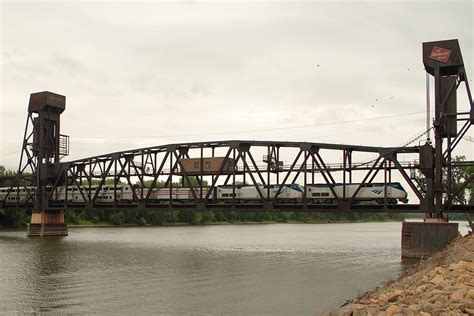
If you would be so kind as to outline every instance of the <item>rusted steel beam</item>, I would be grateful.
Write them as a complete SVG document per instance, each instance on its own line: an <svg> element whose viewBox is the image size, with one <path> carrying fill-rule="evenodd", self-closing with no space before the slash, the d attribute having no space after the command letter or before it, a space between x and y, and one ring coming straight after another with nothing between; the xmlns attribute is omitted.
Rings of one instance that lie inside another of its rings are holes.
<svg viewBox="0 0 474 316"><path fill-rule="evenodd" d="M233 140L226 140L228 141L207 142L185 143L170 144L150 147L146 147L103 155L94 156L82 159L70 161L71 164L82 163L86 162L90 160L99 159L112 154L122 155L139 153L144 150L151 152L149 153L160 152L165 152L169 146L176 146L177 148L198 149L202 146L206 148L211 147L217 148L222 147L227 147L234 143L244 143L251 144L252 147L262 147L273 146L277 148L281 147L288 148L299 148L302 146L306 146L331 150L345 150L357 152L379 153L382 148L385 151L392 151L398 153L419 153L419 146L408 147L375 147L371 146L349 145L305 142L292 142L270 141Z"/></svg>
<svg viewBox="0 0 474 316"><path fill-rule="evenodd" d="M232 147L231 149L230 146L221 164L215 177L212 182L211 186L209 188L207 193L206 194L205 201L207 202L211 194L214 189L220 175L221 175L225 165L232 151ZM234 168L235 170L235 165Z"/></svg>
<svg viewBox="0 0 474 316"><path fill-rule="evenodd" d="M340 199L334 189L334 184L326 174L325 171L318 161L314 154L312 152L311 155L317 167L324 179L336 200L336 201L340 202Z"/></svg>
<svg viewBox="0 0 474 316"><path fill-rule="evenodd" d="M186 157L190 158L189 151L195 153L199 151L202 160L204 151L209 145L213 152L217 148L224 148L228 151L225 159L229 159L230 153L235 148L235 167L231 174L227 174L224 184L228 184L232 178L233 193L235 194L236 176L250 177L262 201L270 196L270 187L263 191L256 181L268 186L271 180L270 174L275 172L277 191L272 203L275 203L285 184L291 179L295 184L303 171L305 187L309 182L314 183L315 179L315 173L320 173L333 192L334 197L338 200L342 198L336 194L332 185L336 182L333 173L337 171L343 171L343 183L351 182L351 171L368 170L373 180L377 172L373 166L351 165L351 153L365 148L356 146L323 144L319 147L319 143L240 141L225 141L223 142L206 142L152 147L115 153L78 160L61 164L68 172L55 178L52 191L47 193L46 200L53 200L54 192L64 178L67 186L71 184L77 186L85 201L94 207L100 192L109 176L114 178L114 206L119 207L118 195L119 191L118 184L123 178L130 187L134 200L146 204L153 204L150 200L152 191L155 187L160 175L167 176L165 186L170 189L169 204L173 205L173 186L172 179L176 174L177 167L183 171L178 174L188 186L196 204L207 203L210 195L216 187L219 180L223 174L223 168L216 174L212 174L212 183L204 197L203 171L197 175L191 175L184 168L181 161ZM309 154L307 150L301 148L313 148L343 151L343 162L339 166L335 164L326 164L319 152ZM300 148L296 158L290 166L280 167L279 162L280 156L285 148L292 149ZM251 147L264 147L269 155L265 166L258 165ZM414 152L419 149L415 147L411 149L401 148L389 148L384 150L393 150L397 152ZM389 164L383 165L385 172L401 167ZM200 193L195 192L197 187L192 184L191 177L195 177L199 185ZM145 180L151 178L152 182L151 188L145 188ZM132 182L133 177L137 177L140 185L135 187ZM99 180L97 188L92 188L92 180ZM240 171L236 169L239 163L243 165L244 169ZM306 192L303 192L303 202L307 204ZM234 194L232 203L235 207L237 201ZM274 160L275 168L270 166L270 159ZM170 165L168 170L163 169L168 161ZM280 175L283 171L284 179L280 183ZM343 192L342 199L347 198L347 192ZM164 154L164 159L160 161L159 155ZM84 189L83 186L85 180L89 181ZM312 179L308 179L308 172L312 174ZM69 204L67 197L64 206ZM300 162L303 152L305 158ZM307 163L311 155L311 164ZM349 180L345 173L349 171ZM175 148L171 155L170 148ZM2 205L6 202L3 198ZM152 166L151 170L146 166ZM378 153L382 150L377 148ZM134 160L138 158L140 162Z"/></svg>
<svg viewBox="0 0 474 316"><path fill-rule="evenodd" d="M300 149L297 155L290 168L286 174L283 180L275 194L274 198L273 199L273 204L277 202L278 196L286 183L287 180L291 173L292 172L294 171L294 168L301 155L303 151Z"/></svg>
<svg viewBox="0 0 474 316"><path fill-rule="evenodd" d="M250 151L248 150L246 151L254 167L256 172L260 179L260 180L264 186L266 183L261 173L261 172L258 167Z"/></svg>
<svg viewBox="0 0 474 316"><path fill-rule="evenodd" d="M79 191L84 201L86 201L88 200L86 196L83 191L83 189L79 182L77 180L77 172L83 172L78 170L80 169L77 169L76 173L71 175L72 176L72 180L74 184L75 184Z"/></svg>
<svg viewBox="0 0 474 316"><path fill-rule="evenodd" d="M375 170L375 169L382 158L380 155L375 161L371 168L357 188L353 194L350 199L350 203L352 203L352 202L355 198L364 184L365 184L367 180L370 176L373 170Z"/></svg>
<svg viewBox="0 0 474 316"><path fill-rule="evenodd" d="M392 161L395 165L399 171L400 173L409 185L415 194L420 200L421 202L424 198L424 197L420 191L418 190L409 177L404 170L400 165L397 160L398 159L393 159Z"/></svg>
<svg viewBox="0 0 474 316"><path fill-rule="evenodd" d="M464 200L464 198L461 198L460 193L462 193L467 186L473 181L474 181L474 174L470 174L468 178L466 178L462 185L455 191L457 192L454 192L450 195L454 198L458 198Z"/></svg>
<svg viewBox="0 0 474 316"><path fill-rule="evenodd" d="M302 163L300 165L296 174L293 178L292 182L290 183L295 184L297 179L302 171L306 168L306 164L307 160L309 157L309 153L306 151L304 151L304 159Z"/></svg>
<svg viewBox="0 0 474 316"><path fill-rule="evenodd" d="M137 195L134 187L132 183L131 182L130 178L126 173L124 176L128 183L132 192L133 196L136 202L138 199L138 195ZM126 165L130 166L130 160L127 161L127 160L122 164L123 163L119 160L117 160L120 165L122 168L122 170L126 170L124 169L128 166Z"/></svg>
<svg viewBox="0 0 474 316"><path fill-rule="evenodd" d="M114 161L112 159L108 165L108 166L104 172L102 172L103 176L102 175L101 180L97 188L94 193L92 200L92 203L94 203L102 187L105 183L107 176L110 170L113 165Z"/></svg>
<svg viewBox="0 0 474 316"><path fill-rule="evenodd" d="M196 203L196 205L199 200L197 196L193 186L183 165L182 166L181 160L177 153L174 151L173 153L176 159L177 164L178 164L181 169L181 173L185 176L184 177L188 184L194 199Z"/></svg>
<svg viewBox="0 0 474 316"><path fill-rule="evenodd" d="M237 163L243 158L242 153L238 153L236 157L233 152L233 158L235 166L232 173L227 176L225 182L224 180L224 185L228 185L229 182L231 178L235 177L237 169L236 171L236 169Z"/></svg>
<svg viewBox="0 0 474 316"><path fill-rule="evenodd" d="M450 154L448 153L453 151L459 143L460 141L465 135L469 129L471 125L471 123L470 121L466 121L456 136L452 142L450 146L447 147L443 154L444 159L446 159L448 156Z"/></svg>
<svg viewBox="0 0 474 316"><path fill-rule="evenodd" d="M257 182L256 181L254 175L253 177L253 173L249 173L249 174L254 185L261 199L264 203L265 199L262 192L261 191ZM250 169L245 159L243 159L244 168L248 170L250 170ZM234 181L233 189L235 189L235 183ZM232 194L235 195L235 194L236 193ZM240 152L240 149L239 150Z"/></svg>
<svg viewBox="0 0 474 316"><path fill-rule="evenodd" d="M324 161L319 153L319 151L316 151L315 154L321 164L321 165L323 169L327 174L327 175L333 184L337 183L336 182L332 176L330 171L329 169L324 162Z"/></svg>
<svg viewBox="0 0 474 316"><path fill-rule="evenodd" d="M158 169L157 171L155 168L154 172L154 178L153 178L151 186L148 189L147 195L146 196L145 203L148 201L153 190L154 188L155 190L157 180L160 175L163 168L170 154L170 152L166 152L165 156L164 156ZM156 159L157 159L155 155L155 166L156 168Z"/></svg>

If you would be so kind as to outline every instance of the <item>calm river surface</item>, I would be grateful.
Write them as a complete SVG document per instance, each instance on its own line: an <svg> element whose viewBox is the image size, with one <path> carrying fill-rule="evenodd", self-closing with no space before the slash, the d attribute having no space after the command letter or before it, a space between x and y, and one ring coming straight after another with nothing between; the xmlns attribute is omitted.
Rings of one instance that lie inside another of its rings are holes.
<svg viewBox="0 0 474 316"><path fill-rule="evenodd" d="M70 228L68 237L27 238L25 231L0 231L0 313L27 313L44 312L48 313L151 314L228 314L309 315L335 307L357 294L373 288L390 278L394 278L409 265L400 260L400 239L401 223L359 223L355 224L280 224L123 228Z"/></svg>

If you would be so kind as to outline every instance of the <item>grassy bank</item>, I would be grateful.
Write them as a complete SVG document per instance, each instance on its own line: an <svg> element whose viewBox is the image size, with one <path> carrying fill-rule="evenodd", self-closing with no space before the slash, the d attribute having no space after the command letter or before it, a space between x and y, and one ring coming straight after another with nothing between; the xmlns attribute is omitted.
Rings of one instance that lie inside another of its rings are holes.
<svg viewBox="0 0 474 316"><path fill-rule="evenodd" d="M225 211L128 211L115 212L98 210L82 210L78 211L68 210L64 212L66 224L70 225L85 226L121 226L170 225L209 225L267 223L331 223L385 221L400 221L405 218L404 214L370 213L337 213L283 212L247 212ZM26 226L32 213L24 210L4 211L0 210L0 227L19 227Z"/></svg>

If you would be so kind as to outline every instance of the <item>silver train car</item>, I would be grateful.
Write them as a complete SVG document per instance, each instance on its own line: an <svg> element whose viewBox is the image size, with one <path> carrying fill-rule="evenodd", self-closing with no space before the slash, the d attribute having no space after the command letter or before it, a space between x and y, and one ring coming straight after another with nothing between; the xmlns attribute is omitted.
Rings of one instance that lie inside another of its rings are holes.
<svg viewBox="0 0 474 316"><path fill-rule="evenodd" d="M375 201L376 203L383 204L386 190L387 203L391 204L395 204L399 201L406 203L408 202L407 193L400 183L394 182L386 185L383 183L375 183L363 184L354 199L357 202L364 202ZM335 197L328 184L315 184L306 186L306 194L307 198L313 200L314 203L319 204L330 204L335 202ZM345 196L350 197L355 193L360 184L346 184L345 189ZM331 186L339 198L343 197L344 185L342 184L336 184Z"/></svg>
<svg viewBox="0 0 474 316"><path fill-rule="evenodd" d="M82 191L76 186L70 186L66 188L65 186L59 186L52 194L51 200L57 202L66 202L66 198L68 203L83 203L89 198L89 186L81 186ZM103 185L97 194L96 202L110 203L114 203L114 195L117 202L133 202L133 197L131 187L127 185L117 185L117 193L114 193L114 186ZM19 189L16 187L11 188L11 192L9 193L10 188L2 187L4 188L0 188L0 201L5 200L5 204L16 204L17 202L22 203L26 202L33 197L35 191L35 187L20 187ZM91 185L90 196L94 195L98 187L97 185ZM50 192L51 188L47 187L46 190Z"/></svg>
<svg viewBox="0 0 474 316"><path fill-rule="evenodd" d="M114 185L103 185L97 194L95 202L100 203L114 203L114 197L117 202L127 202L131 203L133 200L133 194L130 185L117 185L116 193L114 193ZM62 187L58 187L55 191L52 196L52 200L58 202L63 202L67 199L68 202L77 203L85 202L88 198L89 194L89 186L81 186L82 191L76 186L66 187ZM92 185L90 188L90 194L92 198L97 190L98 185ZM83 193L87 199L84 199Z"/></svg>
<svg viewBox="0 0 474 316"><path fill-rule="evenodd" d="M300 203L303 197L303 188L298 184L285 184L282 189L278 195L277 199L283 201L291 202ZM256 187L252 185L239 185L235 187L235 199L244 200L260 200L260 196ZM221 185L217 187L217 199L225 201L228 200L232 200L234 196L234 191L232 186ZM273 199L277 193L278 189L280 185L258 185L264 199L268 198Z"/></svg>
<svg viewBox="0 0 474 316"><path fill-rule="evenodd" d="M0 201L6 200L5 201L6 204L16 204L17 202L21 203L25 203L26 202L33 197L33 195L35 192L35 187L20 187L19 190L16 186L12 188L10 193L8 193L10 189L10 187L3 187L1 188L0 189Z"/></svg>
<svg viewBox="0 0 474 316"><path fill-rule="evenodd" d="M282 203L296 204L302 202L304 193L311 204L333 204L336 200L328 184L320 184L308 185L304 188L298 184L285 184L278 195L277 202ZM376 183L364 184L353 200L358 203L372 201L383 205L386 190L387 203L394 204L399 202L408 203L407 193L400 183L396 182L390 184ZM234 190L231 185L219 185L209 193L209 187L203 187L201 193L199 188L193 188L197 198L204 197L209 194L209 199L224 203L228 203L234 199L242 202L259 201L260 196L256 187L252 185L237 185ZM83 203L96 194L98 186L93 184L89 193L89 186L82 186L80 190L78 186L59 187L52 193L51 200L55 202ZM118 191L114 192L114 185L103 185L97 193L95 203L131 203L135 201L132 189L129 185L116 185ZM154 188L150 194L149 200L162 202L170 199L183 202L189 202L194 200L191 188ZM35 187L22 187L18 190L15 186L8 194L10 188L0 188L0 200L8 204L24 203L32 199L35 192ZM264 199L274 199L280 184L258 185ZM346 197L352 197L360 184L346 184ZM332 186L338 197L343 197L344 184L336 184ZM139 188L136 191L138 200L140 200ZM143 195L148 194L148 188L146 188Z"/></svg>

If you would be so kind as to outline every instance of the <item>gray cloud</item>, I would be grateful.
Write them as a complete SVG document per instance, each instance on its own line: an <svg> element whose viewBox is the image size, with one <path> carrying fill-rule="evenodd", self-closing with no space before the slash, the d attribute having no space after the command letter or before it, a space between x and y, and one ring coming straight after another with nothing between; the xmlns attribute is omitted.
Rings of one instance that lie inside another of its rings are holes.
<svg viewBox="0 0 474 316"><path fill-rule="evenodd" d="M423 114L381 121L263 132L245 132L276 127L309 125L423 111L425 74L421 62L421 42L430 40L460 38L468 73L472 75L473 4L469 1L448 3L434 2L338 2L231 2L227 3L189 2L174 3L164 2L72 2L1 3L1 127L0 163L14 168L17 157L1 155L20 149L28 97L31 92L50 90L67 96L67 109L63 116L62 130L72 137L73 158L123 149L164 143L234 138L316 141L381 145L398 145L424 128ZM162 136L154 139L130 140L113 138L98 140L79 138L87 136L97 137L136 136L142 135ZM205 132L211 135L188 136ZM472 155L466 145L464 151Z"/></svg>

